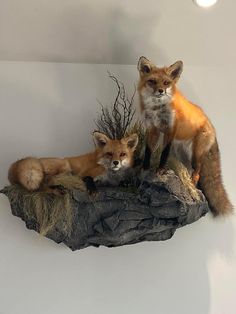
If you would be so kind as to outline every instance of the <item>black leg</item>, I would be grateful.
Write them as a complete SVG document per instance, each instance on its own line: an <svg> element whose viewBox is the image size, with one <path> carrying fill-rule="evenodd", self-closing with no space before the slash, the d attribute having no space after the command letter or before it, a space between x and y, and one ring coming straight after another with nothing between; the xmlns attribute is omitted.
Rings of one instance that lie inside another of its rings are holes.
<svg viewBox="0 0 236 314"><path fill-rule="evenodd" d="M146 170L150 168L150 167L151 151L149 147L147 146L149 145L146 145L144 158L143 165L143 169Z"/></svg>
<svg viewBox="0 0 236 314"><path fill-rule="evenodd" d="M139 157L137 157L134 159L133 168L143 165L141 164L143 164L143 160Z"/></svg>
<svg viewBox="0 0 236 314"><path fill-rule="evenodd" d="M89 194L93 194L97 192L97 189L94 181L92 177L90 176L85 176L87 177L83 177L83 182L84 180L87 189L89 193Z"/></svg>
<svg viewBox="0 0 236 314"><path fill-rule="evenodd" d="M170 151L171 145L171 143L170 143L168 144L167 144L163 151L161 155L160 161L159 168L164 168L166 164Z"/></svg>

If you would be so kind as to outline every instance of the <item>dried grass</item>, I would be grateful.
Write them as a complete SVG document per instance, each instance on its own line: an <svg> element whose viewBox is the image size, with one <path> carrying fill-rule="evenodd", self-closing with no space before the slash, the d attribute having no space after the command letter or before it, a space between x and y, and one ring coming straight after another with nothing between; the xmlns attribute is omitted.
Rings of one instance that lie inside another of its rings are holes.
<svg viewBox="0 0 236 314"><path fill-rule="evenodd" d="M47 235L51 231L57 228L64 233L65 236L69 236L71 234L73 225L73 217L74 213L73 208L73 200L69 191L65 191L65 194L59 195L50 194L44 191L30 192L18 185L13 185L5 188L6 193L10 200L11 204L15 204L23 210L25 217L27 221L36 222L38 231L42 235Z"/></svg>

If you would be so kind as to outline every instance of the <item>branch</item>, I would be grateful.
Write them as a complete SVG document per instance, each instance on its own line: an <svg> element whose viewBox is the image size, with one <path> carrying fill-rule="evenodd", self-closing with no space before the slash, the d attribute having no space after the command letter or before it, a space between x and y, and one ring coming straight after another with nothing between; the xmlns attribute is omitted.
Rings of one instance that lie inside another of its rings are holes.
<svg viewBox="0 0 236 314"><path fill-rule="evenodd" d="M105 107L99 102L101 106L101 113L99 117L95 121L96 127L97 125L98 130L104 133L112 139L120 139L124 137L128 129L133 121L135 110L133 105L134 99L136 92L136 88L135 88L131 98L126 95L126 91L123 83L118 80L115 76L108 72L109 76L116 85L117 90L117 94L111 107L112 108Z"/></svg>

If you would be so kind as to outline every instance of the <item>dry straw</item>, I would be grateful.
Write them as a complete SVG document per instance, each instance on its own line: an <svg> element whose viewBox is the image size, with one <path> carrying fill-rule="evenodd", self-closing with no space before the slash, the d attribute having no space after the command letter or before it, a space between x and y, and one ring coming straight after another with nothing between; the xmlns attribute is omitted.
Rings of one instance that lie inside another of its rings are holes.
<svg viewBox="0 0 236 314"><path fill-rule="evenodd" d="M40 191L30 192L18 185L14 185L7 187L7 194L12 204L17 204L23 211L27 221L30 221L37 224L37 228L39 233L44 236L48 234L57 227L66 237L71 234L73 227L73 217L74 213L73 206L73 199L70 191L73 189L85 190L84 183L80 177L65 174L61 174L50 179L50 187L54 186L56 187L55 192L59 191L60 193L49 193L46 188Z"/></svg>

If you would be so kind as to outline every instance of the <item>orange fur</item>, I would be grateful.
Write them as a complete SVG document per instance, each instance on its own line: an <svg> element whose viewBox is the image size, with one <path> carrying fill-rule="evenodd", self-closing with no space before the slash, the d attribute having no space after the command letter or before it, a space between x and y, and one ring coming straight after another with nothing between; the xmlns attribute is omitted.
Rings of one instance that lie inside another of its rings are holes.
<svg viewBox="0 0 236 314"><path fill-rule="evenodd" d="M161 157L161 163L167 159L171 143L175 140L182 142L191 142L192 146L192 162L193 168L192 179L195 184L199 184L202 188L208 200L210 207L215 215L232 213L233 207L228 198L221 179L220 156L214 128L206 115L201 108L187 100L175 86L182 72L183 63L179 61L169 67L158 68L154 64L144 57L141 57L138 64L138 68L140 75L138 90L140 98L140 107L144 117L147 127L148 140L147 141L149 149L151 152L158 141L160 133L164 133L164 143L163 160Z"/></svg>
<svg viewBox="0 0 236 314"><path fill-rule="evenodd" d="M138 139L137 135L133 134L128 137L121 140L111 140L105 135L98 132L94 132L94 139L97 145L96 149L94 152L79 156L73 157L67 157L62 159L58 158L36 158L28 157L13 163L9 169L8 178L11 184L20 184L30 191L36 190L40 188L47 178L62 173L72 173L83 177L90 176L93 178L104 174L110 168L114 167L114 161L119 161L121 163L126 159L126 166L131 167L133 163L133 155Z"/></svg>

